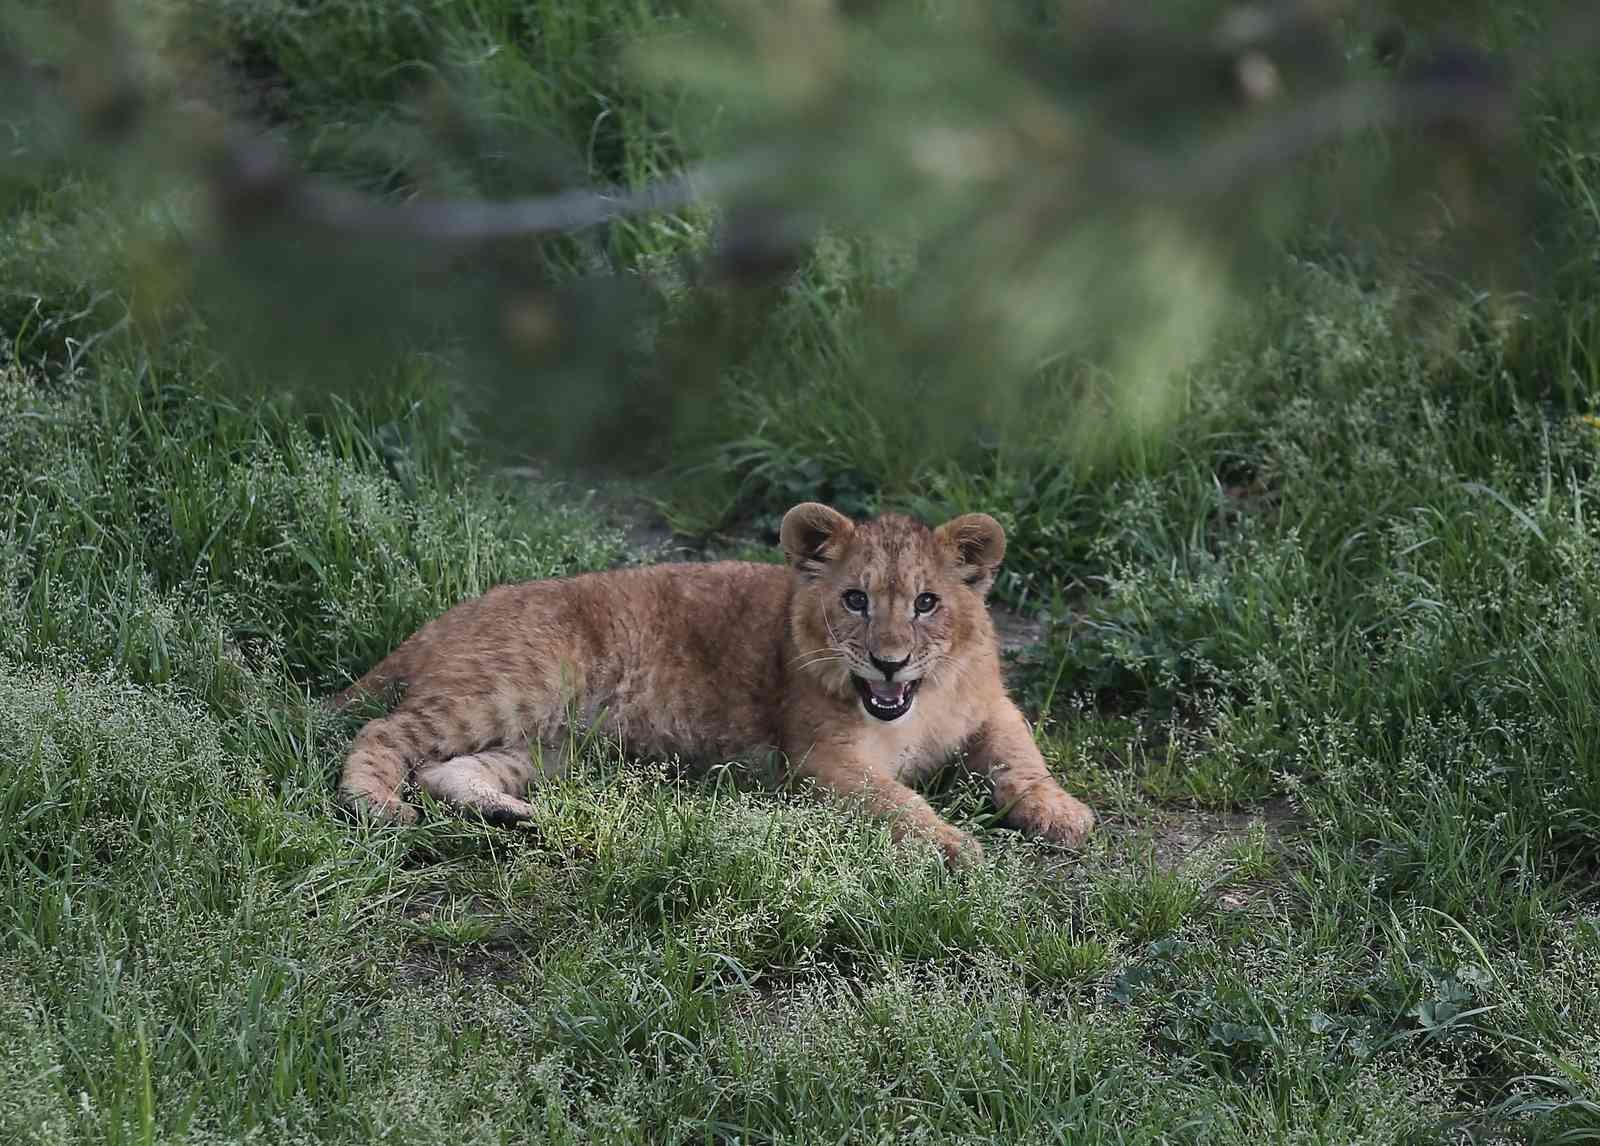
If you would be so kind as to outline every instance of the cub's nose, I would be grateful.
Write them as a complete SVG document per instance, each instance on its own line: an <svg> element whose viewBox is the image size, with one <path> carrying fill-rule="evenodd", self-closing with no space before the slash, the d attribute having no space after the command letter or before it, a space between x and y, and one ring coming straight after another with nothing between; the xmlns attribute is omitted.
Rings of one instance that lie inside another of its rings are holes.
<svg viewBox="0 0 1600 1146"><path fill-rule="evenodd" d="M910 659L909 655L893 661L881 659L877 656L869 654L869 659L872 665L883 674L886 681L892 680L896 672L904 668Z"/></svg>

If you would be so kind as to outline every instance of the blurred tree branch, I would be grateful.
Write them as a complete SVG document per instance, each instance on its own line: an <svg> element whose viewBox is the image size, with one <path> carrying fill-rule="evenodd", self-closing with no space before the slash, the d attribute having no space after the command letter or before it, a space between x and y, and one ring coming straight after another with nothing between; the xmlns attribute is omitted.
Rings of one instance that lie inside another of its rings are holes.
<svg viewBox="0 0 1600 1146"><path fill-rule="evenodd" d="M1213 196L1341 139L1379 126L1463 126L1493 140L1506 131L1514 97L1511 74L1530 75L1563 56L1577 57L1600 41L1600 11L1586 4L1564 15L1544 38L1504 60L1463 47L1413 61L1393 79L1350 80L1301 102L1285 100L1270 53L1328 38L1329 3L1310 2L1230 9L1210 43L1199 45L1193 57L1225 61L1242 103L1289 104L1265 118L1255 117L1220 140L1167 157L1134 146L1108 149L1119 194ZM202 103L177 106L177 132L196 146L219 217L242 225L270 216L329 230L431 243L458 244L550 235L591 228L625 217L730 200L788 177L800 154L787 154L781 145L695 166L646 187L572 188L556 194L500 201L471 198L390 203L310 176L280 147ZM77 0L78 26L95 34L79 36L75 54L62 66L22 58L13 44L0 47L0 72L10 74L13 99L20 79L34 101L63 97L92 137L104 143L128 137L157 105L126 63L138 54L119 30L120 14L113 0ZM1136 29L1103 15L1087 27L1088 55L1116 42L1124 53L1173 51L1160 28Z"/></svg>
<svg viewBox="0 0 1600 1146"><path fill-rule="evenodd" d="M653 212L667 212L728 199L767 180L776 163L769 157L754 155L699 166L643 188L574 189L557 194L502 201L477 199L417 200L395 205L304 175L281 150L263 138L235 135L216 150L209 164L212 195L221 215L236 225L247 225L252 216L269 213L274 219L362 237L378 237L452 245L540 237L591 228L621 218Z"/></svg>
<svg viewBox="0 0 1600 1146"><path fill-rule="evenodd" d="M1345 6L1325 1L1213 7L1209 22L1134 21L1102 4L1072 4L1043 21L1010 4L936 22L919 5L873 4L858 17L826 3L730 8L726 28L693 38L665 68L672 79L740 111L730 155L636 187L573 188L527 198L380 197L307 172L286 146L250 129L187 80L158 82L139 62L149 56L112 0L80 0L66 21L29 7L0 24L6 107L24 136L51 116L73 125L92 153L163 136L198 176L216 231L193 236L244 289L238 313L261 323L262 347L310 354L341 374L357 367L373 339L340 356L333 344L369 326L378 344L437 324L524 387L535 369L541 393L566 376L571 395L609 386L616 396L579 402L601 442L613 442L619 415L643 435L672 423L671 410L710 397L712 380L749 345L774 296L737 294L791 272L822 225L911 234L917 268L894 298L877 357L855 364L867 376L943 375L942 400L957 404L973 372L986 372L1010 388L1063 345L1093 345L1116 316L1128 377L1169 373L1187 359L1216 308L1179 315L1173 295L1222 271L1245 199L1330 145L1379 128L1398 128L1498 167L1501 181L1520 175L1512 155L1522 83L1591 49L1600 37L1600 13L1593 4L1568 4L1538 37L1505 56L1387 36L1371 52L1392 74L1356 74L1340 24ZM688 276L703 301L665 314L602 258L590 289L526 264L524 240L564 240L623 220L712 206L725 209L709 275ZM1144 312L1173 345L1155 356L1134 319ZM1192 241L1179 252L1168 219L1175 208ZM1188 280L1162 271L1174 259L1191 263Z"/></svg>

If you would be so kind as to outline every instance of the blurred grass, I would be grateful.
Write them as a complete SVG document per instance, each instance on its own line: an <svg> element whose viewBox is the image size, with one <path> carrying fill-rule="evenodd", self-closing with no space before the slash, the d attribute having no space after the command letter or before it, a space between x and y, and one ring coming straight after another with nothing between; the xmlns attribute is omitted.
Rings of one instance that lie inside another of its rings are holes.
<svg viewBox="0 0 1600 1146"><path fill-rule="evenodd" d="M939 806L983 835L994 861L955 877L847 812L712 779L677 781L597 747L570 778L537 789L535 829L512 835L439 819L399 833L363 832L334 817L328 792L350 728L307 703L370 663L426 617L496 581L603 566L626 557L619 539L573 484L508 485L484 466L458 361L413 357L334 398L257 368L267 393L246 391L182 305L120 327L185 202L129 219L127 185L97 169L35 172L0 225L0 738L0 1137L15 1142L901 1140L1422 1142L1467 1135L1569 1143L1595 1137L1600 799L1597 453L1600 143L1594 78L1580 73L1536 85L1526 114L1540 195L1528 257L1547 271L1511 308L1466 276L1417 285L1423 264L1334 219L1292 225L1247 306L1219 309L1217 334L1145 404L1089 352L1044 362L1020 390L919 388L870 341L907 280L902 244L830 232L747 335L749 350L687 418L655 493L685 532L757 537L791 502L820 495L850 510L993 511L1011 535L1003 596L1056 622L1016 674L1054 767L1104 813L1110 830L1083 857L1063 859L1009 837L970 782L941 783ZM700 152L687 95L638 86L621 66L631 44L705 15L699 8L615 4L170 3L192 52L234 60L248 99L322 171L400 196L419 187L509 191L566 177L642 182ZM571 271L589 260L657 275L711 241L707 218L644 219L544 253ZM421 171L414 98L441 74L495 108L499 143L465 142L449 170ZM1514 39L1540 12L1502 4L1469 31ZM564 409L552 403L529 436L561 434ZM518 167L554 149L570 167Z"/></svg>

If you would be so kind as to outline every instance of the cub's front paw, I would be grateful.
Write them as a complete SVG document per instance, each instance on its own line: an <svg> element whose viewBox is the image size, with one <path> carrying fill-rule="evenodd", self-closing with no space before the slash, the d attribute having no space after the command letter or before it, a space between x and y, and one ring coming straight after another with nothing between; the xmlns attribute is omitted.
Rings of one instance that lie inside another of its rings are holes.
<svg viewBox="0 0 1600 1146"><path fill-rule="evenodd" d="M1012 810L1011 820L1026 834L1059 845L1076 848L1082 844L1093 830L1097 821L1095 814L1087 805L1064 792L1058 791L1035 794Z"/></svg>

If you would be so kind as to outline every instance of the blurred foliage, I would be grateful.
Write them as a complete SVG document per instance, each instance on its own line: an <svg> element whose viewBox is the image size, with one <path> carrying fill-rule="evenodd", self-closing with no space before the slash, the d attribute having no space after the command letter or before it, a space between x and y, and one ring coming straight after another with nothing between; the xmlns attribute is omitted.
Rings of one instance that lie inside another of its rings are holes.
<svg viewBox="0 0 1600 1146"><path fill-rule="evenodd" d="M922 0L748 4L535 2L80 0L66 7L14 0L0 18L0 98L13 146L1 185L13 215L37 209L42 172L72 171L104 191L33 260L36 273L106 287L77 320L77 339L125 323L137 338L201 333L220 353L225 377L276 391L347 392L423 351L448 366L461 408L490 441L555 460L686 471L795 484L808 465L853 480L811 442L797 467L783 467L759 425L740 464L724 412L755 386L774 409L816 385L831 386L845 434L870 425L884 463L859 481L908 488L928 459L1016 444L1085 461L1135 447L1184 414L1189 372L1270 277L1285 245L1314 234L1346 257L1400 256L1386 267L1422 278L1446 268L1526 314L1563 269L1539 264L1540 179L1525 139L1577 84L1596 21L1581 4L1491 6L1188 2L1141 14L1086 0L961 6ZM563 208L606 203L604 187L647 189L709 158L734 162L666 212L618 202L615 218L591 227L563 224ZM486 210L519 201L528 209L520 234L484 224ZM11 306L50 295L42 281L12 280ZM709 480L704 520L736 494Z"/></svg>

